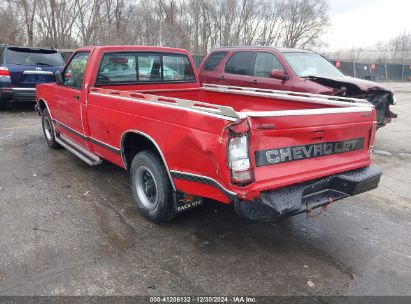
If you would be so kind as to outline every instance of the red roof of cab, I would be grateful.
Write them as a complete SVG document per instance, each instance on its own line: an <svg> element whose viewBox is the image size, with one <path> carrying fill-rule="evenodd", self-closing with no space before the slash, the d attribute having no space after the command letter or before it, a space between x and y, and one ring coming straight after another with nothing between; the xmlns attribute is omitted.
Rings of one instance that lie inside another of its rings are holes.
<svg viewBox="0 0 411 304"><path fill-rule="evenodd" d="M165 47L151 46L128 45L122 45L120 46L88 46L82 47L77 49L76 52L83 51L91 51L95 50L103 52L118 51L142 51L157 52L155 51L162 52L179 53L181 54L190 55L190 52L184 49L178 48Z"/></svg>

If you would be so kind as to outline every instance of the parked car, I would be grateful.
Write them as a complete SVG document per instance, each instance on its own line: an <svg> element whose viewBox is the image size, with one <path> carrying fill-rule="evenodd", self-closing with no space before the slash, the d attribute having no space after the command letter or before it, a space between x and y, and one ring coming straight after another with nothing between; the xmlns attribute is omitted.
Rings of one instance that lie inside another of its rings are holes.
<svg viewBox="0 0 411 304"><path fill-rule="evenodd" d="M364 98L375 106L377 113L377 123L378 127L384 126L398 116L390 111L390 106L396 102L393 92L377 83L347 76L343 74L327 60L315 52L300 49L263 47L229 47L215 49L206 57L201 65L199 73L201 83L217 84L257 88L313 93L356 98Z"/></svg>
<svg viewBox="0 0 411 304"><path fill-rule="evenodd" d="M16 46L0 45L0 109L5 109L9 101L19 102L22 101L30 101L35 102L35 97L36 85L40 83L54 82L54 72L63 68L64 62L61 56L56 50L49 48L35 48Z"/></svg>
<svg viewBox="0 0 411 304"><path fill-rule="evenodd" d="M56 83L41 84L37 86L37 109L41 119L46 142L52 148L63 146L90 165L98 165L104 159L130 171L131 188L134 200L139 210L151 221L162 222L171 219L175 214L202 204L205 197L227 204L232 204L239 215L255 220L279 218L307 212L348 196L359 194L377 187L382 172L371 165L370 152L374 144L376 110L365 100L346 99L337 102L333 97L307 94L298 96L285 93L256 92L248 90L215 85L200 86L190 54L185 50L170 48L130 46L98 46L78 49L72 56L62 73L56 71Z"/></svg>

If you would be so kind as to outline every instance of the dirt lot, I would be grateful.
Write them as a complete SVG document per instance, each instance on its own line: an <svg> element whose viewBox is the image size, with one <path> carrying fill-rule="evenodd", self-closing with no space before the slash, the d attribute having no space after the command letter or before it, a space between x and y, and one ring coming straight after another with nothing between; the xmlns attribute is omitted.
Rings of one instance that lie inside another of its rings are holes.
<svg viewBox="0 0 411 304"><path fill-rule="evenodd" d="M320 216L308 220L304 214L281 223L252 223L239 219L231 208L210 201L202 207L182 215L169 224L157 226L147 221L137 213L132 201L126 172L108 163L95 167L89 167L66 150L50 150L44 141L38 116L32 111L32 105L19 106L10 111L0 113L0 295L81 295L85 294L100 295L182 295L186 294L265 295L411 295L411 84L392 84L397 93L398 103L394 110L400 116L394 123L378 131L374 162L385 170L380 187L374 191L336 203Z"/></svg>

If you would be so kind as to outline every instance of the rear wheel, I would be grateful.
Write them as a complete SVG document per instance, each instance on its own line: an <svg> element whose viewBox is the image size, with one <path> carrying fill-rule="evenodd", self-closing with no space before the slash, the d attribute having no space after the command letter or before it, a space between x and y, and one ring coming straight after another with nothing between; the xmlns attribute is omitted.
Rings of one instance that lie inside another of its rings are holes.
<svg viewBox="0 0 411 304"><path fill-rule="evenodd" d="M165 167L158 155L148 150L138 153L133 159L130 172L132 192L134 200L138 208L147 219L156 223L159 223L167 221L173 218L175 214L173 207L173 192L169 178Z"/></svg>
<svg viewBox="0 0 411 304"><path fill-rule="evenodd" d="M55 149L61 147L57 142L55 138L55 133L54 128L51 117L50 116L47 109L43 109L41 117L42 117L42 123L43 133L47 143L50 147Z"/></svg>

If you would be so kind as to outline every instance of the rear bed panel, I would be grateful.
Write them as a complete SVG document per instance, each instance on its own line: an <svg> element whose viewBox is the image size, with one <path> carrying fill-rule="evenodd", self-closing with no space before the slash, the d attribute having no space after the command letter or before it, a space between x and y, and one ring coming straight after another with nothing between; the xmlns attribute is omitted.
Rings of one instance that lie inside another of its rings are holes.
<svg viewBox="0 0 411 304"><path fill-rule="evenodd" d="M361 113L314 115L278 117L249 117L250 131L250 155L254 170L256 182L248 187L247 191L260 191L282 187L304 181L370 165L371 160L369 153L370 138L375 118L375 110L365 114Z"/></svg>

